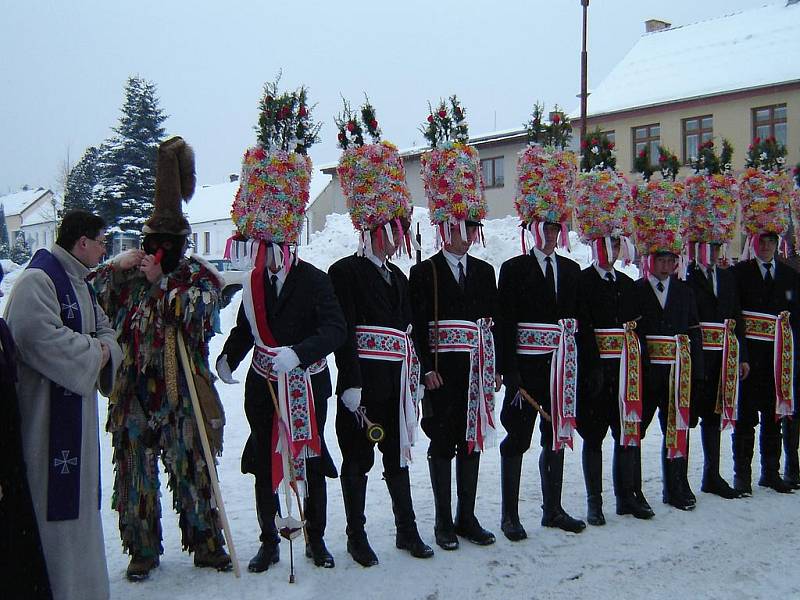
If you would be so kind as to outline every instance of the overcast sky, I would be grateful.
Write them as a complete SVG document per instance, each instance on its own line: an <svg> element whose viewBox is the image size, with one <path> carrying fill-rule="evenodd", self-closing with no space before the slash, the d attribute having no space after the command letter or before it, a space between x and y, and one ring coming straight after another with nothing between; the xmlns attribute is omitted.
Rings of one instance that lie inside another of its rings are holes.
<svg viewBox="0 0 800 600"><path fill-rule="evenodd" d="M313 115L324 123L321 142L310 150L316 166L338 160L333 118L341 109L340 93L357 105L367 91L386 138L403 148L424 142L417 129L427 114L427 102L456 93L463 100L472 135L522 126L536 99L571 110L576 107L580 83L581 0L411 0L388 2L377 0L206 1L0 0L0 195L16 190L24 184L56 188L59 168L68 156L73 166L87 146L100 144L117 124L125 79L134 73L156 82L168 134L181 134L196 148L199 183L219 183L238 170L244 149L254 143L257 105L263 85L282 68L285 87L306 83L317 106ZM596 85L637 41L648 17L683 24L784 0L591 0L589 11L589 86Z"/></svg>

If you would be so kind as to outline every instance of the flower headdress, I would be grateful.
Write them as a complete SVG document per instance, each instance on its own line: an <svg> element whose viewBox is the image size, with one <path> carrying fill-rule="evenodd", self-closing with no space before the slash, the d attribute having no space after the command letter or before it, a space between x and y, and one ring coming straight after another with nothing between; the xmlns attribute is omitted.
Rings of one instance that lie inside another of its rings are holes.
<svg viewBox="0 0 800 600"><path fill-rule="evenodd" d="M466 221L480 223L486 216L487 209L478 152L475 148L468 145L468 127L464 111L455 95L449 98L449 106L442 100L434 112L429 103L429 114L426 122L420 130L431 145L431 150L420 157L420 172L428 202L431 222L437 229L437 243L450 242L450 225L455 224L459 226L462 239L466 240Z"/></svg>
<svg viewBox="0 0 800 600"><path fill-rule="evenodd" d="M728 140L723 140L722 151L719 157L715 153L713 140L708 140L700 146L698 156L691 161L695 173L684 180L685 192L683 219L683 235L686 245L684 254L687 261L695 260L707 268L710 263L711 257L710 244L725 244L733 238L736 218L736 181L731 172L731 158L734 150Z"/></svg>
<svg viewBox="0 0 800 600"><path fill-rule="evenodd" d="M788 248L783 236L788 229L790 204L793 196L793 186L791 178L785 170L785 146L777 142L773 136L765 140L755 139L748 149L745 169L740 175L738 192L742 213L742 226L748 238L742 251L741 259L746 260L754 255L759 236L763 234L776 234L781 240L780 245L782 253L786 255Z"/></svg>
<svg viewBox="0 0 800 600"><path fill-rule="evenodd" d="M412 241L407 230L412 216L413 207L407 185L403 161L394 145L380 139L381 134L372 104L366 99L359 116L351 111L349 104L345 101L343 112L335 120L338 130L338 142L343 151L337 170L341 186L353 224L360 236L359 255L369 255L372 251L372 236L377 235L377 243L382 245L384 234L392 244L411 253ZM371 144L365 143L364 136L365 130L372 140ZM401 243L395 243L395 232L403 238ZM395 225L394 233L391 225Z"/></svg>
<svg viewBox="0 0 800 600"><path fill-rule="evenodd" d="M683 245L682 230L683 187L681 183L668 180L650 181L635 189L630 207L633 215L636 233L636 248L642 258L642 269L645 275L651 271L650 255L661 252L668 252L680 257Z"/></svg>
<svg viewBox="0 0 800 600"><path fill-rule="evenodd" d="M621 258L627 265L634 257L633 245L630 239L632 232L632 223L629 213L631 186L622 174L615 170L616 160L613 154L614 144L598 129L585 137L581 145L582 150L581 171L578 176L575 204L575 211L582 240L590 244L594 260L603 268L607 268L612 254L611 246L612 238L619 238L621 243Z"/></svg>
<svg viewBox="0 0 800 600"><path fill-rule="evenodd" d="M257 129L258 144L245 152L240 183L232 208L232 218L239 234L231 239L226 250L226 257L230 257L241 266L254 256L260 242L281 244L283 265L289 265L289 246L297 245L304 222L305 212L308 203L312 166L311 160L307 155L308 148L317 141L320 124L315 124L311 118L312 107L308 107L306 87L302 87L292 92L278 92L279 74L275 81L265 84L263 96L259 104L260 114Z"/></svg>
<svg viewBox="0 0 800 600"><path fill-rule="evenodd" d="M515 202L516 211L522 222L522 250L527 253L525 231L531 231L536 247L542 247L544 242L544 224L548 222L560 224L559 246L569 248L569 239L567 233L567 223L571 216L577 180L577 160L574 153L565 149L571 136L571 126L568 119L556 107L547 125L543 125L543 106L537 103L534 107L532 118L525 126L528 133L529 146L519 154L517 166L517 190Z"/></svg>

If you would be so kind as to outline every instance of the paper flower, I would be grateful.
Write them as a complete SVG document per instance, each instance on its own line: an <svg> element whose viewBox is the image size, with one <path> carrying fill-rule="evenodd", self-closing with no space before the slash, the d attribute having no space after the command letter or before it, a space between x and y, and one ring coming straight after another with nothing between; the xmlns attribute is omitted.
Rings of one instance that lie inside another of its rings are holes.
<svg viewBox="0 0 800 600"><path fill-rule="evenodd" d="M563 223L570 219L574 198L578 172L576 155L572 152L533 144L519 154L517 166L518 175L515 208L520 218L524 223L545 222Z"/></svg>
<svg viewBox="0 0 800 600"><path fill-rule="evenodd" d="M403 161L396 147L389 142L383 141L379 143L360 146L351 145L342 153L337 170L341 186L354 227L360 231L368 231L397 219L410 219L413 211L410 194L407 184Z"/></svg>
<svg viewBox="0 0 800 600"><path fill-rule="evenodd" d="M429 207L431 223L436 224L451 221L482 221L486 216L487 210L481 174L479 157L477 149L460 142L446 142L441 147L435 148L421 156L421 166L420 171Z"/></svg>
<svg viewBox="0 0 800 600"><path fill-rule="evenodd" d="M737 209L736 204L736 179L728 174L717 173L712 175L702 175L698 174L687 177L684 182L683 237L687 243L726 243L732 239L734 235Z"/></svg>
<svg viewBox="0 0 800 600"><path fill-rule="evenodd" d="M633 215L636 232L636 249L642 257L657 252L670 252L680 256L683 245L682 235L683 193L683 183L666 180L648 182L637 187L630 206Z"/></svg>
<svg viewBox="0 0 800 600"><path fill-rule="evenodd" d="M599 170L590 172L583 172L578 175L575 204L575 212L581 237L585 241L603 237L612 237L631 236L632 224L629 209L631 187L623 175L612 170Z"/></svg>
<svg viewBox="0 0 800 600"><path fill-rule="evenodd" d="M739 186L739 199L742 210L742 224L746 233L751 236L766 233L773 233L781 236L787 231L789 220L789 204L792 193L792 181L788 174L784 172L763 171L755 168L748 168L740 175Z"/></svg>

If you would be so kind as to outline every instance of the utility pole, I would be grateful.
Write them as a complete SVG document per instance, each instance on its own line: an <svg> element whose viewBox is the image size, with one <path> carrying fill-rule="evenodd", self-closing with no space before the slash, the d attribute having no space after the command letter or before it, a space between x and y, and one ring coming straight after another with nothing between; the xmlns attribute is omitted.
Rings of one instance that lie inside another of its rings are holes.
<svg viewBox="0 0 800 600"><path fill-rule="evenodd" d="M582 40L581 63L581 91L580 95L581 101L581 143L586 135L587 123L588 69L587 38L587 21L589 0L581 0L582 8Z"/></svg>

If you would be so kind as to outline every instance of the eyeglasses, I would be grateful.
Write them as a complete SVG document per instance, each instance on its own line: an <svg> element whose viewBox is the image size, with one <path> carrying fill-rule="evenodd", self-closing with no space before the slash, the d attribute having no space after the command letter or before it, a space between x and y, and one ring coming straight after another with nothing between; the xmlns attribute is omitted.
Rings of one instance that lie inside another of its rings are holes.
<svg viewBox="0 0 800 600"><path fill-rule="evenodd" d="M86 236L87 241L92 241L98 244L102 247L105 248L106 245L105 238L99 239L94 238L90 238Z"/></svg>

